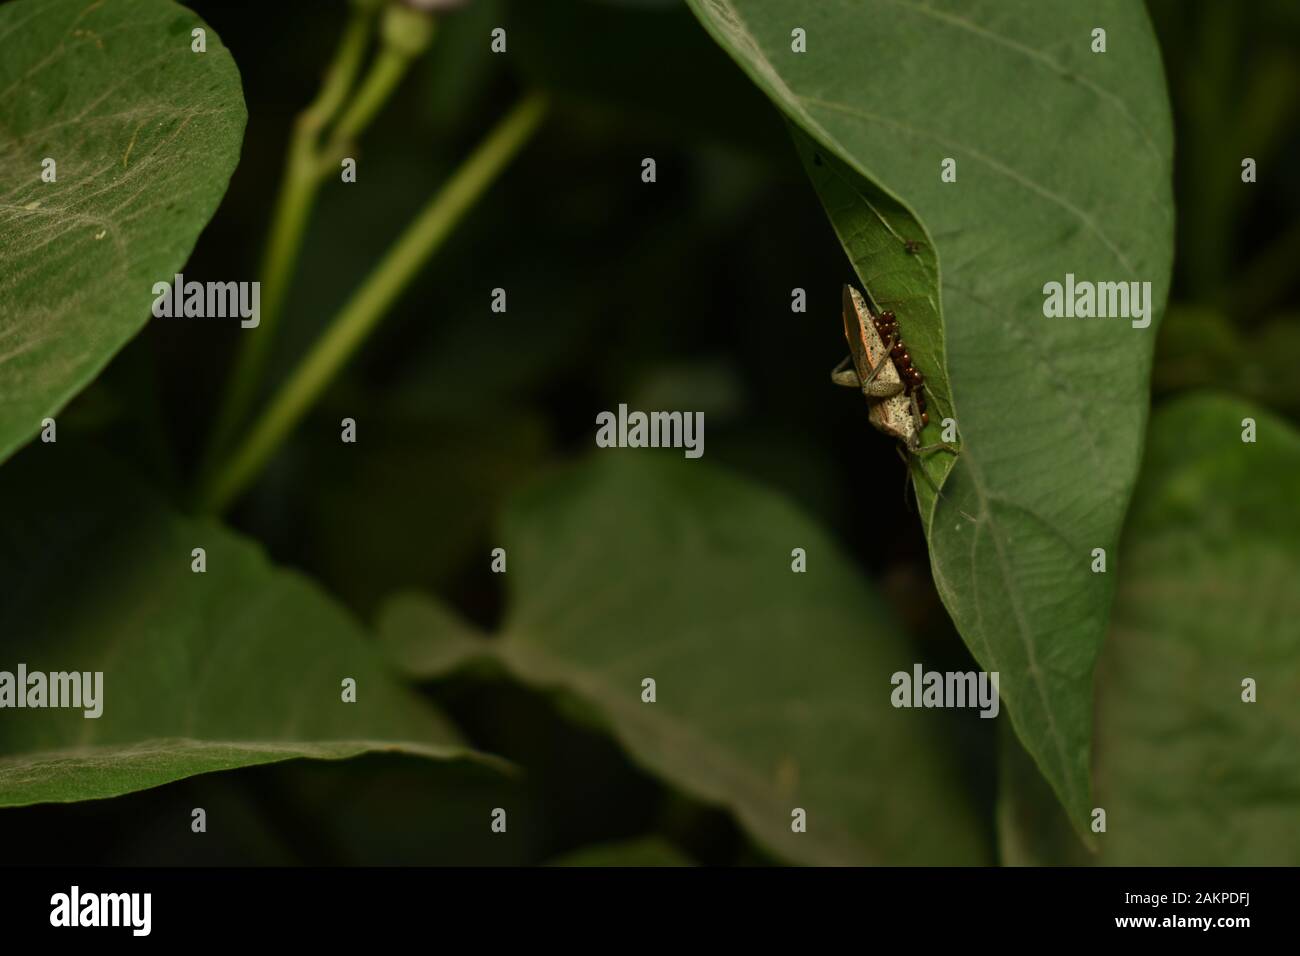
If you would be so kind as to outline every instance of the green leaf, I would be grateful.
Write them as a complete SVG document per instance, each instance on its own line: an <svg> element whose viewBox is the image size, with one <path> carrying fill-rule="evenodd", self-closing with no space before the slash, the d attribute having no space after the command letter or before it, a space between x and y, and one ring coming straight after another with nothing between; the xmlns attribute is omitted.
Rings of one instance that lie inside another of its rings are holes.
<svg viewBox="0 0 1300 956"><path fill-rule="evenodd" d="M938 289L938 267L935 253L924 230L909 210L822 147L797 125L790 127L799 154L842 244L877 312L890 311L907 320L904 341L916 367L924 370L930 424L923 432L922 443L943 442L941 422L954 414L948 374ZM932 488L941 488L955 462L954 456L946 452L923 457L919 462L930 481L912 479L928 526L936 501Z"/></svg>
<svg viewBox="0 0 1300 956"><path fill-rule="evenodd" d="M567 867L681 867L694 865L692 861L673 845L658 837L646 837L638 839L600 844L581 848L550 861L548 865Z"/></svg>
<svg viewBox="0 0 1300 956"><path fill-rule="evenodd" d="M1300 579L1300 515L1294 505L1294 476L1300 469L1300 434L1286 422L1240 399L1201 394L1166 405L1152 418L1146 463L1125 532L1112 630L1098 669L1094 771L1097 805L1107 811L1107 832L1099 836L1099 862L1110 865L1300 865L1300 831L1294 826L1300 798L1300 600L1294 583ZM1075 862L1058 808L1044 803L1041 783L1031 765L1011 752L1003 776L1000 819L1004 856L1024 862ZM1243 702L1243 679L1257 682L1257 702ZM1257 441L1243 442L1243 419L1256 421Z"/></svg>
<svg viewBox="0 0 1300 956"><path fill-rule="evenodd" d="M200 232L218 206L239 156L246 115L237 67L215 33L191 12L167 0L16 0L0 7L0 236L0 462L7 458L102 370L116 352L142 328L151 314L152 286L182 270ZM207 53L191 53L191 28L206 28ZM54 159L56 182L42 182L43 160Z"/></svg>
<svg viewBox="0 0 1300 956"><path fill-rule="evenodd" d="M384 754L368 754L349 762L296 761L249 773L263 773L295 817L310 822L313 838L307 843L305 862L316 865L413 866L533 866L548 857L556 828L555 821L540 811L533 789L534 773L504 773L481 761L420 760ZM507 810L508 833L493 832L493 808Z"/></svg>
<svg viewBox="0 0 1300 956"><path fill-rule="evenodd" d="M1086 834L1092 671L1105 632L1114 576L1089 573L1091 549L1113 551L1138 469L1156 324L1167 292L1172 252L1171 125L1159 54L1143 5L1114 0L1084 5L1023 0L928 4L883 0L852 4L790 3L785 0L688 0L703 25L799 129L796 141L835 160L813 177L859 275L873 297L895 302L904 337L929 351L918 364L938 394L946 372L962 447L938 503L922 510L937 587L964 639L984 668L1000 672L1002 696L1014 726L1080 829ZM1088 281L1150 281L1152 324L1140 329L1121 318L1082 320L1044 317L1044 285L1071 274ZM923 231L925 247L908 257L906 211ZM1093 28L1107 29L1107 53L1091 52ZM791 52L791 30L806 29L807 53ZM957 181L941 182L941 162L956 159ZM825 317L828 338L838 335L838 316Z"/></svg>
<svg viewBox="0 0 1300 956"><path fill-rule="evenodd" d="M555 691L599 717L635 761L693 797L729 809L762 846L788 860L816 864L978 862L985 856L981 835L938 744L941 715L891 707L891 675L911 669L916 657L888 610L829 538L780 498L699 462L606 452L590 463L531 488L508 507L499 541L506 550L509 604L502 637L482 641L448 624L447 613L426 599L410 596L393 601L382 618L381 637L409 673L431 678L477 658L488 658L527 683ZM807 833L792 833L792 809L807 810ZM806 550L807 573L792 573L793 548ZM656 680L656 703L641 701L644 678Z"/></svg>
<svg viewBox="0 0 1300 956"><path fill-rule="evenodd" d="M0 807L109 797L210 771L303 757L333 760L376 749L447 759L470 755L446 720L391 678L374 647L351 618L306 579L270 565L259 549L212 521L179 518L109 462L41 444L0 470L0 497L7 505L0 531L0 576L6 595L0 610L0 670L15 674L20 663L30 672L102 672L101 717L87 719L82 708L4 709L0 732ZM194 548L206 549L206 573L191 571ZM356 680L356 703L342 701L343 679Z"/></svg>
<svg viewBox="0 0 1300 956"><path fill-rule="evenodd" d="M1091 865L1095 857L1079 838L1051 788L1012 731L1004 725L999 748L1000 765L996 814L1001 863L1006 866Z"/></svg>
<svg viewBox="0 0 1300 956"><path fill-rule="evenodd" d="M320 430L329 439L307 444L294 458L283 486L295 488L295 505L304 515L292 532L311 561L309 570L321 583L365 617L370 615L380 600L397 589L443 586L471 555L478 559L498 501L508 485L540 467L548 439L538 415L480 406L473 424L371 398L366 405L374 419L365 424L365 458L345 453L353 447L339 443L334 426ZM331 426L357 407L354 403L332 417ZM282 514L286 509L276 500L269 505ZM457 468L446 468L448 460L457 461Z"/></svg>

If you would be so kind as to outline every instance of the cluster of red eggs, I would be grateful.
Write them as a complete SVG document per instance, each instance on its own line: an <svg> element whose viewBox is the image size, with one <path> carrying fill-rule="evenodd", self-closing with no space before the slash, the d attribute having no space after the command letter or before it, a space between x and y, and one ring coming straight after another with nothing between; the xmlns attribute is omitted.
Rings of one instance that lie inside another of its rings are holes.
<svg viewBox="0 0 1300 956"><path fill-rule="evenodd" d="M874 324L883 342L888 342L892 336L895 341L890 353L908 394L914 394L921 419L921 427L927 426L929 421L925 397L923 392L924 378L920 370L915 367L904 343L898 336L898 325L895 315L888 310L878 315L873 315Z"/></svg>

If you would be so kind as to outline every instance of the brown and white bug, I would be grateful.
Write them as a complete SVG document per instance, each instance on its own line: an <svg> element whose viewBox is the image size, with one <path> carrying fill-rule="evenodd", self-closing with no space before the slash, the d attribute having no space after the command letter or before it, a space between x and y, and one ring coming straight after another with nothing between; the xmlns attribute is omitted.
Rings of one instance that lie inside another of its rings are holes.
<svg viewBox="0 0 1300 956"><path fill-rule="evenodd" d="M929 420L923 391L924 377L912 362L909 352L899 336L897 321L891 313L874 314L858 291L846 283L842 295L843 323L850 354L832 370L831 377L835 384L859 389L868 402L869 420L876 429L897 439L909 455L920 456L942 449L957 454L956 446L943 442L921 445L920 434Z"/></svg>

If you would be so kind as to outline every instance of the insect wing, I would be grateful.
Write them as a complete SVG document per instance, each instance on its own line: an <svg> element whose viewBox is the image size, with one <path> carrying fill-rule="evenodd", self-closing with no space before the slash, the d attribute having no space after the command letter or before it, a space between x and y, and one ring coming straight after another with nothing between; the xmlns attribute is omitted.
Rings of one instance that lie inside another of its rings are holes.
<svg viewBox="0 0 1300 956"><path fill-rule="evenodd" d="M876 380L888 383L901 382L896 369L888 357L883 343L873 321L868 307L857 290L846 284L843 291L843 320L846 338L854 366L860 381L866 381L880 361L885 363L876 376Z"/></svg>
<svg viewBox="0 0 1300 956"><path fill-rule="evenodd" d="M869 410L869 420L876 429L911 446L915 443L917 433L916 422L911 409L910 401L907 395L901 394L884 400L871 403Z"/></svg>

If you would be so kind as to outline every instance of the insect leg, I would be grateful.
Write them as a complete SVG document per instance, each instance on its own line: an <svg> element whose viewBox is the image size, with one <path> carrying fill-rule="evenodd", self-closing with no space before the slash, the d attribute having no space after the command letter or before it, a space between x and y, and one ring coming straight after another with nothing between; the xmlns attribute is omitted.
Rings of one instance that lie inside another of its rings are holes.
<svg viewBox="0 0 1300 956"><path fill-rule="evenodd" d="M957 449L950 445L941 443L917 449L905 450L904 446L900 443L897 447L900 453L908 464L910 473L914 465L938 499L946 498L926 471L920 457L920 451L942 448L957 453ZM976 519L962 509L958 508L959 513L973 524L977 523Z"/></svg>
<svg viewBox="0 0 1300 956"><path fill-rule="evenodd" d="M888 342L885 344L884 351L881 361L874 365L871 372L861 384L861 388L865 389L872 384L885 362L890 361L890 353L897 341L896 335L891 335Z"/></svg>
<svg viewBox="0 0 1300 956"><path fill-rule="evenodd" d="M911 465L910 458L903 445L900 443L895 446L896 450L906 466L904 474L903 497L905 508L910 512L912 509L909 497L909 491L911 487Z"/></svg>
<svg viewBox="0 0 1300 956"><path fill-rule="evenodd" d="M955 455L959 454L958 448L952 444L940 442L924 445L920 444L921 415L916 396L917 391L913 390L910 395L912 413L917 424L917 430L915 436L915 443L909 449L913 455L919 456L941 450L946 450Z"/></svg>
<svg viewBox="0 0 1300 956"><path fill-rule="evenodd" d="M916 453L914 448L903 453L911 471L913 466L921 475L937 497L941 496L940 490L926 471L922 463L914 460Z"/></svg>
<svg viewBox="0 0 1300 956"><path fill-rule="evenodd" d="M831 371L831 379L834 384L850 387L860 387L856 371L851 366L852 356L847 356Z"/></svg>
<svg viewBox="0 0 1300 956"><path fill-rule="evenodd" d="M877 380L878 373L887 361L890 361L889 350L893 348L896 339L891 335L889 344L885 346L885 352L880 362L873 366L871 373L860 383L860 389L865 397L869 399L884 399L891 398L903 392L905 387L901 381L895 382L889 382L882 380Z"/></svg>
<svg viewBox="0 0 1300 956"><path fill-rule="evenodd" d="M940 442L924 445L918 445L912 449L912 453L918 457L922 457L928 454L939 451L946 451L959 456L959 449L952 444Z"/></svg>

